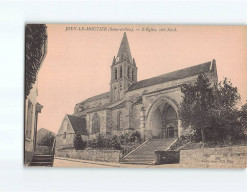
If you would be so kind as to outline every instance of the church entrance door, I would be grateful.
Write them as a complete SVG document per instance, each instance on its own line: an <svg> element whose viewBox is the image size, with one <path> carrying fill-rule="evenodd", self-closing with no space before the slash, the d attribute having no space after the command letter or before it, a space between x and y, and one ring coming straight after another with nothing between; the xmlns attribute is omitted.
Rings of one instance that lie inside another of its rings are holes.
<svg viewBox="0 0 247 195"><path fill-rule="evenodd" d="M174 138L178 137L178 121L177 114L175 110L170 104L163 102L156 110L153 115L152 119L152 123L151 128L152 138Z"/></svg>

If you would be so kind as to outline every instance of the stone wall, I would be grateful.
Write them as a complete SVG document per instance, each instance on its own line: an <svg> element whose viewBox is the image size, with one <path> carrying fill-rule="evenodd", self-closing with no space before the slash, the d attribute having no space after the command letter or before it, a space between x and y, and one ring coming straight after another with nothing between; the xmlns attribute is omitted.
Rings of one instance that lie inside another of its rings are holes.
<svg viewBox="0 0 247 195"><path fill-rule="evenodd" d="M234 147L210 148L201 149L193 150L181 150L180 153L180 167L185 168L246 168L247 154L247 146L236 146Z"/></svg>
<svg viewBox="0 0 247 195"><path fill-rule="evenodd" d="M180 151L155 151L155 164L177 164L179 163L180 155Z"/></svg>
<svg viewBox="0 0 247 195"><path fill-rule="evenodd" d="M25 149L24 164L26 165L32 161L33 154L34 150L34 140L36 139L35 135L36 123L37 123L35 115L36 111L36 107L37 101L36 102L37 94L37 79L35 83L34 82L33 87L30 92L25 101L25 137L24 142L25 140ZM31 102L33 106L32 113L32 119L28 119L32 121L30 137L27 136L27 115L28 105L28 101L30 101Z"/></svg>
<svg viewBox="0 0 247 195"><path fill-rule="evenodd" d="M78 159L94 161L113 162L120 162L118 161L122 158L122 154L121 151L117 150L57 150L55 154L56 157L63 157L67 158Z"/></svg>
<svg viewBox="0 0 247 195"><path fill-rule="evenodd" d="M128 115L127 110L123 108L120 109L116 109L112 110L112 131L118 130L117 128L117 124L118 112L121 111L122 113L122 119L123 125L123 129L126 129L128 126L128 118L125 116Z"/></svg>
<svg viewBox="0 0 247 195"><path fill-rule="evenodd" d="M140 131L140 117L142 104L135 104L133 107L131 119L131 127L135 130Z"/></svg>
<svg viewBox="0 0 247 195"><path fill-rule="evenodd" d="M63 134L60 134L56 136L56 150L58 150L64 148L69 148L74 147L74 140L75 134L73 133L67 133L66 138L67 139L63 139Z"/></svg>

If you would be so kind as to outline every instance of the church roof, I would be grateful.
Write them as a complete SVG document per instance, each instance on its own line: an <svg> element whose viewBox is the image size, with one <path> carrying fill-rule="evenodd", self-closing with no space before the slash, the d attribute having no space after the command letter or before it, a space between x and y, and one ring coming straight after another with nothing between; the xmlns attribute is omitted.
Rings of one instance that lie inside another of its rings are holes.
<svg viewBox="0 0 247 195"><path fill-rule="evenodd" d="M88 135L88 133L86 129L86 122L85 118L77 117L78 116L69 115L67 114L69 120L71 124L73 129L74 129L75 133L79 133L81 135Z"/></svg>
<svg viewBox="0 0 247 195"><path fill-rule="evenodd" d="M127 61L132 64L133 64L133 61L129 45L126 33L125 31L120 45L120 46L117 56L119 58L119 62L126 61Z"/></svg>
<svg viewBox="0 0 247 195"><path fill-rule="evenodd" d="M138 89L150 86L157 84L171 81L181 79L199 74L202 72L206 72L210 71L211 61L205 63L193 66L183 69L172 72L155 77L148 79L142 80L138 82L132 84L128 89L128 91L132 91Z"/></svg>
<svg viewBox="0 0 247 195"><path fill-rule="evenodd" d="M126 106L126 101L124 100L119 100L121 101L114 102L110 102L98 107L92 109L88 111L88 113L93 112L94 112L106 109L115 109L122 108Z"/></svg>
<svg viewBox="0 0 247 195"><path fill-rule="evenodd" d="M101 94L100 94L89 98L81 102L82 103L84 103L96 100L104 98L108 98L110 96L110 92L106 92Z"/></svg>

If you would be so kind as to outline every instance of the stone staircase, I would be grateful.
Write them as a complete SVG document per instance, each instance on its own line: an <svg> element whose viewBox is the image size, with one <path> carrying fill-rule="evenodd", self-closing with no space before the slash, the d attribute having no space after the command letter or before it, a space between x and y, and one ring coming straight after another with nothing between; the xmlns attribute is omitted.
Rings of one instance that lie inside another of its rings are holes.
<svg viewBox="0 0 247 195"><path fill-rule="evenodd" d="M129 164L154 164L155 158L155 151L158 150L163 150L163 151L169 148L169 146L178 138L165 138L167 139L161 138L163 139L152 139L145 142L140 146L139 147L128 154L120 161L120 163Z"/></svg>
<svg viewBox="0 0 247 195"><path fill-rule="evenodd" d="M53 162L54 158L53 155L46 155L34 154L32 161L29 165L30 166L46 166L51 167L53 166Z"/></svg>
<svg viewBox="0 0 247 195"><path fill-rule="evenodd" d="M55 152L56 139L54 139L53 144L51 151L45 152L41 152L38 150L36 150L33 156L32 161L28 166L41 166L52 167L53 165L54 160Z"/></svg>

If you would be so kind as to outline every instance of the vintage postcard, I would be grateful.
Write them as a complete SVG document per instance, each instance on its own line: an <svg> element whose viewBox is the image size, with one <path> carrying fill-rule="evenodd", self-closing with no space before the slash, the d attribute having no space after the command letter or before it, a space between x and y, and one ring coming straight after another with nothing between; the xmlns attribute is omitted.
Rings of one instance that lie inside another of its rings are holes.
<svg viewBox="0 0 247 195"><path fill-rule="evenodd" d="M246 168L247 152L247 92L246 88L247 78L247 30L245 26L204 26L174 25L147 25L59 24L26 24L25 29L25 133L24 166L74 167L85 167L184 168Z"/></svg>

